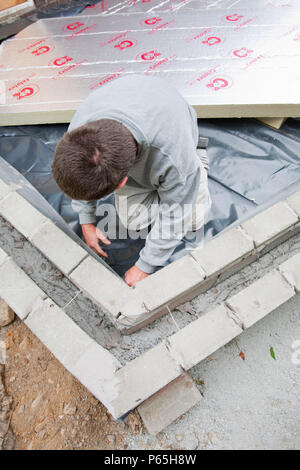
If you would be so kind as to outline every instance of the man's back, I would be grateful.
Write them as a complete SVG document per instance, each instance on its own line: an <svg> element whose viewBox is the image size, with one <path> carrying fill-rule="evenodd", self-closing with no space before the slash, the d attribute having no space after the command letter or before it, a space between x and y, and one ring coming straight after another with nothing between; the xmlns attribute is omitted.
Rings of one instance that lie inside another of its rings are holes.
<svg viewBox="0 0 300 470"><path fill-rule="evenodd" d="M115 203L120 218L124 225L131 230L152 226L146 240L145 246L141 251L132 273L127 281L132 285L144 276L153 272L160 266L164 266L181 240L189 230L194 230L203 225L206 209L209 205L206 172L200 163L196 150L198 139L197 117L195 112L174 87L164 80L143 75L128 75L108 84L92 93L82 104L71 121L69 132L81 126L93 122L96 127L106 120L117 121L127 128L138 145L136 159L127 173L126 184L115 190ZM78 212L81 224L92 224L96 222L95 215L96 201L73 201L73 208ZM120 199L127 202L126 210L121 209ZM194 211L197 202L200 210L200 216ZM151 210L158 203L155 211ZM203 196L199 202L199 194ZM135 210L138 203L139 209Z"/></svg>
<svg viewBox="0 0 300 470"><path fill-rule="evenodd" d="M118 120L128 127L139 144L145 147L151 146L160 150L162 154L170 156L179 173L187 174L193 171L196 158L189 150L196 148L198 137L197 123L195 111L187 103L177 90L167 82L159 78L140 75L128 75L110 83L90 94L80 107L74 116L69 127L70 131L85 123L106 118ZM186 152L183 156L183 148Z"/></svg>

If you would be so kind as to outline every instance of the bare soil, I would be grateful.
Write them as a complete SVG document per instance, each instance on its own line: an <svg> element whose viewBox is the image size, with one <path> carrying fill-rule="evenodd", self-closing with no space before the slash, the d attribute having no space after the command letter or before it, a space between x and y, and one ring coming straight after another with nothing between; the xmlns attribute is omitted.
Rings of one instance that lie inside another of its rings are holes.
<svg viewBox="0 0 300 470"><path fill-rule="evenodd" d="M96 399L70 374L19 319L1 330L1 334L6 346L7 353L4 376L4 380L7 396L12 398L11 411L9 415L10 433L12 432L15 438L14 445L15 449L66 449L127 449L123 439L127 434L136 435L143 433L143 426L139 415L135 412L128 416L125 423L116 422L109 414L103 405Z"/></svg>

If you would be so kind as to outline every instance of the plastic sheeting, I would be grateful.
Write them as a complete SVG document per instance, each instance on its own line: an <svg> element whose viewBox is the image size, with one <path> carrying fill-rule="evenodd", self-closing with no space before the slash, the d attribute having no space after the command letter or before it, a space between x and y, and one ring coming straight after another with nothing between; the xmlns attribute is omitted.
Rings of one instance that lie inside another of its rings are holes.
<svg viewBox="0 0 300 470"><path fill-rule="evenodd" d="M42 8L38 6L33 10L20 16L17 16L14 21L7 23L2 24L0 30L0 41L9 37L17 33L23 29L39 19L45 18L60 17L72 16L80 14L82 10L89 11L85 9L87 6L92 7L100 6L101 3L95 6L96 0L92 0L88 1L84 0L72 0L72 2L68 3L61 4L58 6L44 4Z"/></svg>
<svg viewBox="0 0 300 470"><path fill-rule="evenodd" d="M132 11L136 13L145 12L151 12L155 14L158 12L165 12L184 11L225 9L230 10L234 10L242 8L249 5L254 9L265 8L271 12L276 8L280 7L284 8L291 7L297 4L297 0L211 0L102 0L102 1L83 10L78 16L91 15L110 15L122 13L128 13Z"/></svg>
<svg viewBox="0 0 300 470"><path fill-rule="evenodd" d="M208 153L210 160L209 184L213 203L209 219L206 225L206 239L210 238L231 225L251 216L256 212L300 188L300 121L290 118L278 132L252 119L228 119L224 120L199 120L199 134L209 138ZM70 199L61 193L51 175L51 165L57 141L67 129L66 125L49 125L14 127L0 127L0 155L26 178L44 197L51 207L43 204L43 211L50 217L55 219L53 209L60 214L67 224L65 229L67 232L69 227L81 237L81 233L76 214L72 209ZM113 240L111 245L105 248L109 256L109 264L121 277L136 260L145 241L128 239L124 240ZM25 197L30 198L29 188ZM107 199L113 203L113 195ZM40 204L35 197L35 205ZM61 218L60 226L64 229Z"/></svg>

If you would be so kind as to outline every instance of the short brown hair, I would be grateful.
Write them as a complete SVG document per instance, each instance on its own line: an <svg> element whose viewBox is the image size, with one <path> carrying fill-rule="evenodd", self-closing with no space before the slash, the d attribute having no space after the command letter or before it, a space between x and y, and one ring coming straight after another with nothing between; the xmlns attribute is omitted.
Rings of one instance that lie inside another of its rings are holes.
<svg viewBox="0 0 300 470"><path fill-rule="evenodd" d="M128 173L135 161L137 152L137 145L131 133L124 125L117 121L108 119L102 119L84 125L70 132L65 133L57 145L52 168L54 178L63 192L73 199L96 200L113 192Z"/></svg>

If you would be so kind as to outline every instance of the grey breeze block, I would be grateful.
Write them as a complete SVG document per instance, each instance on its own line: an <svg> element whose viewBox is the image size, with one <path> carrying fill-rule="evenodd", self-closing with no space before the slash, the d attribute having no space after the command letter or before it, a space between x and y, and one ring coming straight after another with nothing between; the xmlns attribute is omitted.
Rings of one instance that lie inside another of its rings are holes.
<svg viewBox="0 0 300 470"><path fill-rule="evenodd" d="M45 299L45 294L16 264L10 257L3 258L3 250L0 251L0 261L3 260L0 264L0 297L6 301L6 302L22 320L30 313L30 312L35 305L39 304L44 297Z"/></svg>
<svg viewBox="0 0 300 470"><path fill-rule="evenodd" d="M154 435L160 432L175 420L184 414L197 404L203 400L202 396L191 377L186 372L162 389L157 392L139 406L138 411L149 433Z"/></svg>
<svg viewBox="0 0 300 470"><path fill-rule="evenodd" d="M207 277L218 273L228 266L249 254L254 248L253 240L248 236L238 227L229 230L207 242L204 246L199 248L192 252L192 255L201 266L205 272Z"/></svg>
<svg viewBox="0 0 300 470"><path fill-rule="evenodd" d="M0 274L1 280L0 295L23 318L27 317L25 322L61 361L96 397L100 399L115 417L122 416L183 374L181 368L188 369L242 332L242 328L248 327L293 296L295 292L286 279L296 288L298 284L297 275L298 259L284 263L279 268L283 275L277 270L270 273L227 301L229 308L223 305L206 314L151 350L122 367L111 354L88 337L65 313L49 300L44 301L45 295L1 249L0 254ZM130 294L135 295L139 290L130 288L102 265L89 256L80 263L80 255L76 262L79 266L75 268L70 277L101 304L103 293L107 309L113 308L117 313L119 298L123 300ZM46 230L44 242L47 246L47 229L54 234L52 239L56 239L56 226L42 215L18 194L2 186L2 191L5 195L0 204L0 211L5 213L22 233L34 239L41 228ZM184 288L189 289L203 279L203 268L191 257L186 257L179 265L187 270L193 265L193 275L187 278ZM297 222L297 215L283 202L286 220L269 231L268 237L272 237ZM174 280L177 294L182 295L176 277L176 269L172 266L164 272L171 273L171 280L159 302L165 302L169 295ZM244 255L250 247L251 239L235 230L233 236L242 241L242 246L236 247L238 255ZM157 291L164 280L162 273L155 282ZM30 216L24 223L23 210L28 211ZM14 203L18 209L11 214L7 207L14 208ZM62 267L66 272L71 269L69 264ZM230 256L223 264L231 262L234 257ZM74 243L67 235L63 234L69 242ZM46 251L46 247L41 245L41 251ZM50 251L49 258L56 255ZM41 221L37 231L35 225ZM151 284L149 283L149 294L151 294ZM15 283L13 291L11 282Z"/></svg>
<svg viewBox="0 0 300 470"><path fill-rule="evenodd" d="M219 305L182 329L167 339L173 358L174 356L186 371L223 346L241 333L242 329L232 318L231 313L225 305Z"/></svg>
<svg viewBox="0 0 300 470"><path fill-rule="evenodd" d="M297 254L290 258L279 266L279 270L291 285L295 288L297 292L300 292L300 253L297 253Z"/></svg>
<svg viewBox="0 0 300 470"><path fill-rule="evenodd" d="M297 213L298 217L300 217L300 191L299 191L297 192L296 192L287 198L287 202L292 209Z"/></svg>
<svg viewBox="0 0 300 470"><path fill-rule="evenodd" d="M80 262L88 256L87 252L52 222L48 220L45 224L41 225L39 229L35 231L34 235L31 238L31 242L52 262L66 275L70 273Z"/></svg>
<svg viewBox="0 0 300 470"><path fill-rule="evenodd" d="M257 247L275 237L281 232L290 228L298 222L298 218L296 214L285 201L281 201L262 212L242 223L241 226L251 237Z"/></svg>
<svg viewBox="0 0 300 470"><path fill-rule="evenodd" d="M294 296L295 292L294 288L287 282L279 271L274 270L264 276L260 279L256 281L246 288L226 301L226 303L236 314L241 320L244 328L248 328Z"/></svg>
<svg viewBox="0 0 300 470"><path fill-rule="evenodd" d="M166 312L166 304L173 305L186 295L191 295L204 285L207 278L211 279L219 273L227 272L242 259L249 260L256 252L253 243L257 246L271 242L282 233L294 226L298 220L298 216L286 201L281 202L243 223L241 227L230 229L206 244L204 248L199 249L146 278L133 288L129 288L124 282L91 256L52 222L44 216L20 195L4 184L1 187L6 195L0 202L0 213L9 221L82 290L90 296L102 307L115 323L128 329L145 321L150 322L152 317ZM296 194L289 197L290 205L292 200L297 201Z"/></svg>
<svg viewBox="0 0 300 470"><path fill-rule="evenodd" d="M88 254L88 253L67 235L51 221L40 212L24 198L16 192L10 192L0 203L0 214L14 226L24 236L28 239L51 261L66 275L80 263Z"/></svg>
<svg viewBox="0 0 300 470"><path fill-rule="evenodd" d="M0 214L9 222L20 232L28 239L40 225L46 222L48 219L36 209L24 198L16 192L10 192L5 198L1 200L0 205Z"/></svg>

